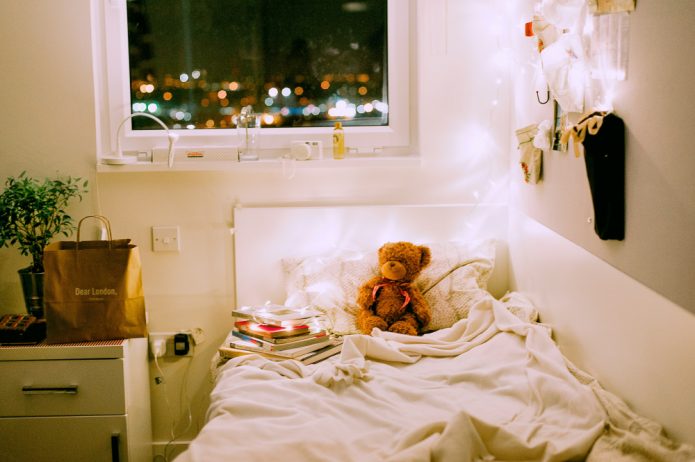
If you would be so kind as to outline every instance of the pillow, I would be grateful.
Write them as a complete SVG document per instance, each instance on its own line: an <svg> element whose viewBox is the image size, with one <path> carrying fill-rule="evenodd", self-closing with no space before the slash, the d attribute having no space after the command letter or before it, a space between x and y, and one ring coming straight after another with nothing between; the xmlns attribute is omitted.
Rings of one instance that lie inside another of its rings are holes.
<svg viewBox="0 0 695 462"><path fill-rule="evenodd" d="M298 306L311 305L324 312L334 333L342 335L360 333L355 324L355 316L358 307L355 302L359 288L362 284L378 272L378 259L375 251L365 252L347 252L343 251L336 254L304 258L287 258L282 260L287 298L285 302L286 306Z"/></svg>
<svg viewBox="0 0 695 462"><path fill-rule="evenodd" d="M359 333L355 323L355 315L358 309L355 302L360 286L373 276L379 274L377 248L367 251L340 251L330 255L301 258L286 258L282 260L287 297L284 303L290 306L311 305L324 312L334 332L341 335ZM494 267L495 246L493 239L467 243L449 242L426 244L431 250L432 260L415 281L431 308L433 317L424 330L429 331L449 327L459 320L466 317L471 306L487 294L487 283Z"/></svg>
<svg viewBox="0 0 695 462"><path fill-rule="evenodd" d="M432 318L424 330L429 331L437 330L451 326L460 319L466 318L471 307L481 299L489 295L487 291L487 284L494 267L495 248L494 241L489 240L464 244L452 242L426 244L432 251L432 261L417 278L416 283L431 307Z"/></svg>
<svg viewBox="0 0 695 462"><path fill-rule="evenodd" d="M527 295L517 292L511 291L513 292L507 292L500 300L509 311L523 321L530 323L534 323L539 321L539 314L535 307Z"/></svg>

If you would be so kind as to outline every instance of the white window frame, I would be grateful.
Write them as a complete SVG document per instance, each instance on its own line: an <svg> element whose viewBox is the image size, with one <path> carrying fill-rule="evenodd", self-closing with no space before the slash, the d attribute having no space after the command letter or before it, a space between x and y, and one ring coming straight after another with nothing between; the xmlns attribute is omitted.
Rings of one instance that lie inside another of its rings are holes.
<svg viewBox="0 0 695 462"><path fill-rule="evenodd" d="M130 114L130 87L127 38L126 0L92 0L91 5L97 135L97 157L108 156L116 151L116 135L119 124ZM410 130L411 85L410 62L411 41L410 32L410 0L388 0L387 28L388 50L388 88L389 122L388 126L349 126L344 129L350 146L368 152L373 150L381 155L412 154ZM280 155L289 148L292 140L330 140L331 127L302 127L261 129L261 149L271 157ZM172 130L180 136L176 144L177 148L196 149L220 148L238 145L236 131L232 129L186 130ZM164 130L132 130L127 122L121 131L121 143L123 152L148 151L165 147L167 142Z"/></svg>

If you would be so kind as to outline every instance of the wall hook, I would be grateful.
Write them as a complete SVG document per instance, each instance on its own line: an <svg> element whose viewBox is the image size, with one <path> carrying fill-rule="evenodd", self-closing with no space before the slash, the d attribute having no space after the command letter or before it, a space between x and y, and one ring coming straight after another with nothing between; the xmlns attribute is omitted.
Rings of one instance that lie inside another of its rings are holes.
<svg viewBox="0 0 695 462"><path fill-rule="evenodd" d="M545 101L541 101L539 93L539 91L536 91L536 96L539 103L540 104L545 104L549 102L550 98L550 89L546 90L546 97Z"/></svg>

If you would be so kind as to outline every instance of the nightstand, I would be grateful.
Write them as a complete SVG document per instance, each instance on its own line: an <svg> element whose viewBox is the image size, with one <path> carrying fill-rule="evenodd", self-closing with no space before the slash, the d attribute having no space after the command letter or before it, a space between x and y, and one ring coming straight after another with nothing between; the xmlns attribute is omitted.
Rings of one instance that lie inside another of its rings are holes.
<svg viewBox="0 0 695 462"><path fill-rule="evenodd" d="M53 345L43 343L35 346L0 346L0 457L3 462L58 462L62 461L79 462L152 462L152 436L146 338Z"/></svg>

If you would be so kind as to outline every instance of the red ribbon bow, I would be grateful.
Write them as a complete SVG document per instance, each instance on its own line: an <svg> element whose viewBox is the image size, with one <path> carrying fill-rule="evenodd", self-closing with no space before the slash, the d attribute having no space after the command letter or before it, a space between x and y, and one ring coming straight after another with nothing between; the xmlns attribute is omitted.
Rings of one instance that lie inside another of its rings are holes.
<svg viewBox="0 0 695 462"><path fill-rule="evenodd" d="M376 301L376 296L379 290L384 287L389 286L396 286L400 291L401 295L403 295L405 300L401 308L405 308L411 300L409 293L405 290L410 284L406 282L399 282L391 280L384 278L381 283L374 286L372 293L372 302Z"/></svg>

